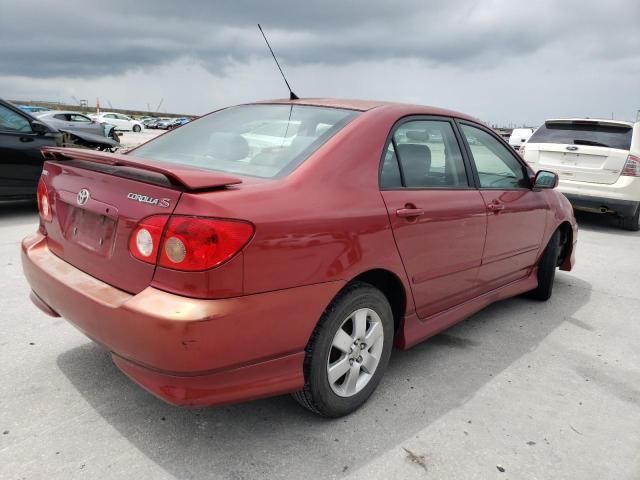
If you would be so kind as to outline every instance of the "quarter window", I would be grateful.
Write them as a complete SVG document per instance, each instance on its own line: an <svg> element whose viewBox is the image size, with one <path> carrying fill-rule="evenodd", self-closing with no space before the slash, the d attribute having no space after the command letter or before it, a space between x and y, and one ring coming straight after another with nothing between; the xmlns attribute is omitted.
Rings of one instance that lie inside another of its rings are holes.
<svg viewBox="0 0 640 480"><path fill-rule="evenodd" d="M528 174L525 168L514 156L507 147L492 135L481 129L468 125L462 124L461 128L471 151L478 174L481 188L509 189L528 188L529 184Z"/></svg>
<svg viewBox="0 0 640 480"><path fill-rule="evenodd" d="M452 127L448 121L426 120L416 120L404 123L396 129L385 153L381 174L381 187L386 188L396 188L402 186L410 188L466 188L468 184L463 158Z"/></svg>

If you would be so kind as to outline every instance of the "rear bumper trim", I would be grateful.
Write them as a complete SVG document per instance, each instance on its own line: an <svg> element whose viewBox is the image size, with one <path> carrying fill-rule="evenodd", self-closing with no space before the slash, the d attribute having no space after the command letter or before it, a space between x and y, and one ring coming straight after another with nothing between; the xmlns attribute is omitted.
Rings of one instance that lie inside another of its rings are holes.
<svg viewBox="0 0 640 480"><path fill-rule="evenodd" d="M589 211L599 213L614 213L621 216L631 216L635 214L640 205L640 202L627 200L614 199L603 197L581 195L566 193L564 194L576 210Z"/></svg>

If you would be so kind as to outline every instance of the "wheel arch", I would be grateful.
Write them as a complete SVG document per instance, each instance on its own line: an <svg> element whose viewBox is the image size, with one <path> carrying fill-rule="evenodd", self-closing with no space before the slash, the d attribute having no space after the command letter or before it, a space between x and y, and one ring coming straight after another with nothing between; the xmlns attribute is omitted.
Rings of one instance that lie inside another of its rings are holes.
<svg viewBox="0 0 640 480"><path fill-rule="evenodd" d="M389 302L392 309L394 320L394 331L397 333L401 327L402 321L407 309L407 291L401 279L394 273L388 269L380 268L376 268L365 271L359 274L346 284L344 288L355 282L362 282L372 285L383 293Z"/></svg>

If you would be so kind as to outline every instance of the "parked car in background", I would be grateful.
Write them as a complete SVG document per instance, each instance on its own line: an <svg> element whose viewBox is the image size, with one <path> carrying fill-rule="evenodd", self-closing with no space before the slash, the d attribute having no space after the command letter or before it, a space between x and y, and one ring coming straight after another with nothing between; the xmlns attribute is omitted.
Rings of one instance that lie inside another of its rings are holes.
<svg viewBox="0 0 640 480"><path fill-rule="evenodd" d="M45 124L27 112L8 102L0 100L0 199L4 200L17 199L35 199L37 186L41 173L44 160L39 149L44 146L58 146L62 144L62 135L58 130Z"/></svg>
<svg viewBox="0 0 640 480"><path fill-rule="evenodd" d="M162 119L158 121L154 124L154 127L158 129L162 129L167 130L171 128L176 119L172 117L170 118Z"/></svg>
<svg viewBox="0 0 640 480"><path fill-rule="evenodd" d="M366 101L303 99L243 105L219 110L120 155L75 149L48 148L40 189L40 229L22 242L22 261L34 303L51 316L62 316L111 352L114 361L131 379L171 404L193 406L215 405L292 392L302 407L331 418L353 412L372 394L385 372L393 347L407 349L496 301L526 292L538 301L551 297L556 268L571 270L578 233L570 203L555 189L557 174L543 170L535 174L509 145L489 128L465 114L429 107ZM261 144L246 134L257 129L256 122L281 142Z"/></svg>
<svg viewBox="0 0 640 480"><path fill-rule="evenodd" d="M533 133L534 129L530 128L514 128L509 137L508 142L517 152L523 144L527 142Z"/></svg>
<svg viewBox="0 0 640 480"><path fill-rule="evenodd" d="M60 130L70 129L74 131L90 133L96 135L110 137L119 142L115 127L108 123L92 119L86 115L77 112L69 111L59 111L49 110L51 111L39 112L33 115L46 123L55 127Z"/></svg>
<svg viewBox="0 0 640 480"><path fill-rule="evenodd" d="M184 125L190 121L190 119L185 117L180 117L182 118L177 118L173 120L174 121L170 123L168 127L171 129L171 128L175 128Z"/></svg>
<svg viewBox="0 0 640 480"><path fill-rule="evenodd" d="M634 231L640 230L640 122L632 122L578 118L548 120L537 130L523 147L521 153L529 165L535 170L550 170L559 174L559 189L570 201L575 209L616 215L622 228Z"/></svg>
<svg viewBox="0 0 640 480"><path fill-rule="evenodd" d="M133 119L125 115L111 112L103 112L97 115L93 115L91 118L101 122L105 122L114 125L117 130L126 131L140 132L144 127L142 122Z"/></svg>
<svg viewBox="0 0 640 480"><path fill-rule="evenodd" d="M34 113L41 112L49 110L49 108L40 106L26 105L18 105L18 108L29 113Z"/></svg>
<svg viewBox="0 0 640 480"><path fill-rule="evenodd" d="M155 129L156 129L160 128L160 124L167 124L167 123L172 121L174 119L170 117L158 117L148 123L148 128Z"/></svg>

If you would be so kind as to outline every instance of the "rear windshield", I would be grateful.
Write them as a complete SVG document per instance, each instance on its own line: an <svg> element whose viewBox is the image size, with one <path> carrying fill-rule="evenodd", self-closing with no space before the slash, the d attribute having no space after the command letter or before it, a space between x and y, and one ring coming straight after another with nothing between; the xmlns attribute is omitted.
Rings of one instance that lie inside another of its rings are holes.
<svg viewBox="0 0 640 480"><path fill-rule="evenodd" d="M529 143L545 143L568 144L599 146L627 150L631 148L632 133L633 129L629 126L619 126L601 125L590 122L578 123L580 122L570 122L562 123L548 122L540 127L532 136L529 140Z"/></svg>
<svg viewBox="0 0 640 480"><path fill-rule="evenodd" d="M175 163L229 173L268 178L275 178L287 175L359 113L354 110L294 105L273 105L247 105L228 108L211 114L181 127L131 151L130 155L157 161Z"/></svg>

